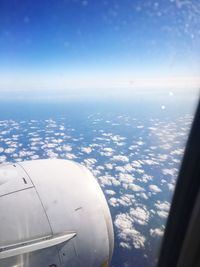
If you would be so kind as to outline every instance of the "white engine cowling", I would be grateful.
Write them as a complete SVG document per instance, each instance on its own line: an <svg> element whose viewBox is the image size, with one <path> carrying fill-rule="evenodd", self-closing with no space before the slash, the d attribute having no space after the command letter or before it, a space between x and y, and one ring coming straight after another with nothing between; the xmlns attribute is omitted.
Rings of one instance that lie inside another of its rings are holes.
<svg viewBox="0 0 200 267"><path fill-rule="evenodd" d="M112 222L108 206L106 200L100 187L90 171L81 165L72 161L62 160L35 160L12 164L8 164L0 166L0 267L102 267L109 266L112 257L114 240Z"/></svg>

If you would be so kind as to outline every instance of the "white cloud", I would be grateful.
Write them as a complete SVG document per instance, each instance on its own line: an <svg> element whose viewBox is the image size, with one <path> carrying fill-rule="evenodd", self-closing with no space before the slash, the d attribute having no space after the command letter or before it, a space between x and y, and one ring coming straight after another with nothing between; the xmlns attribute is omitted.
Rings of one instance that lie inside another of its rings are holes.
<svg viewBox="0 0 200 267"><path fill-rule="evenodd" d="M126 213L121 213L117 215L114 223L117 228L121 230L128 229L132 229L132 225L133 221L131 217Z"/></svg>
<svg viewBox="0 0 200 267"><path fill-rule="evenodd" d="M63 151L70 152L72 151L72 147L69 145L63 145L62 148Z"/></svg>
<svg viewBox="0 0 200 267"><path fill-rule="evenodd" d="M54 148L58 145L54 143L47 143L45 144L40 148L45 149Z"/></svg>
<svg viewBox="0 0 200 267"><path fill-rule="evenodd" d="M65 126L61 125L59 128L59 130L64 131L65 130Z"/></svg>
<svg viewBox="0 0 200 267"><path fill-rule="evenodd" d="M90 154L92 152L92 148L90 147L83 147L82 146L81 151L87 154Z"/></svg>
<svg viewBox="0 0 200 267"><path fill-rule="evenodd" d="M70 160L75 159L78 157L71 153L67 153L66 152L65 157Z"/></svg>
<svg viewBox="0 0 200 267"><path fill-rule="evenodd" d="M110 205L114 207L118 207L119 206L118 199L113 197L108 200L108 201Z"/></svg>
<svg viewBox="0 0 200 267"><path fill-rule="evenodd" d="M144 173L144 170L143 169L139 169L139 168L135 170L137 173L142 174Z"/></svg>
<svg viewBox="0 0 200 267"><path fill-rule="evenodd" d="M123 214L122 213L117 215L115 220L114 223L117 228L119 232L118 233L119 238L121 238L123 243L122 244L123 247L129 248L133 246L137 249L144 248L146 239L142 234L133 227L133 221L132 219L127 213ZM127 246L124 245L127 244Z"/></svg>
<svg viewBox="0 0 200 267"><path fill-rule="evenodd" d="M119 181L115 179L113 179L112 182L113 186L119 186L120 185L120 181Z"/></svg>
<svg viewBox="0 0 200 267"><path fill-rule="evenodd" d="M110 159L114 161L128 162L129 160L130 159L126 156L121 155L118 155L114 156Z"/></svg>
<svg viewBox="0 0 200 267"><path fill-rule="evenodd" d="M132 205L135 201L135 199L133 195L129 194L125 194L121 196L119 200L119 203L123 206L128 206Z"/></svg>
<svg viewBox="0 0 200 267"><path fill-rule="evenodd" d="M108 195L115 195L116 193L112 190L105 190L105 193Z"/></svg>
<svg viewBox="0 0 200 267"><path fill-rule="evenodd" d="M130 171L130 173L136 170L137 169L133 168L131 164L129 163L127 164L126 164L123 166L117 166L116 165L115 170L123 173L129 173Z"/></svg>
<svg viewBox="0 0 200 267"><path fill-rule="evenodd" d="M94 177L97 177L101 175L101 172L100 171L96 169L90 168L90 171L93 173Z"/></svg>
<svg viewBox="0 0 200 267"><path fill-rule="evenodd" d="M126 173L126 171L124 167L122 166L116 166L115 169L115 171L119 172Z"/></svg>
<svg viewBox="0 0 200 267"><path fill-rule="evenodd" d="M59 144L61 144L63 141L63 139L59 138L61 139L57 138L59 139L53 139L52 137L52 143ZM56 136L60 135L60 133L56 133L54 132L55 137Z"/></svg>
<svg viewBox="0 0 200 267"><path fill-rule="evenodd" d="M129 184L133 182L135 179L132 175L123 173L120 173L119 176L119 180L120 182Z"/></svg>
<svg viewBox="0 0 200 267"><path fill-rule="evenodd" d="M168 155L166 154L159 154L158 157L159 161L163 162L167 160L168 159Z"/></svg>
<svg viewBox="0 0 200 267"><path fill-rule="evenodd" d="M16 149L14 148L8 148L4 150L4 153L10 154L14 152L15 152Z"/></svg>
<svg viewBox="0 0 200 267"><path fill-rule="evenodd" d="M114 154L110 152L105 152L101 151L100 154L101 156L110 157Z"/></svg>
<svg viewBox="0 0 200 267"><path fill-rule="evenodd" d="M133 151L138 149L138 145L132 145L129 147L130 148L128 149Z"/></svg>
<svg viewBox="0 0 200 267"><path fill-rule="evenodd" d="M113 149L109 147L107 147L103 148L103 151L108 152L114 153L113 152L115 151Z"/></svg>
<svg viewBox="0 0 200 267"><path fill-rule="evenodd" d="M6 161L7 157L4 155L2 156L0 156L0 162L2 163Z"/></svg>
<svg viewBox="0 0 200 267"><path fill-rule="evenodd" d="M158 202L157 200L155 204L154 204L158 210L160 210L169 211L170 207L170 203L168 201L164 201L162 202L158 200Z"/></svg>
<svg viewBox="0 0 200 267"><path fill-rule="evenodd" d="M19 151L19 157L28 157L34 155L35 152L34 151L30 151L23 150Z"/></svg>
<svg viewBox="0 0 200 267"><path fill-rule="evenodd" d="M168 183L167 185L170 191L174 191L175 185L171 183Z"/></svg>
<svg viewBox="0 0 200 267"><path fill-rule="evenodd" d="M142 225L146 225L148 223L149 217L149 213L146 207L142 206L144 207L140 207L132 208L130 210L130 215L134 222Z"/></svg>
<svg viewBox="0 0 200 267"><path fill-rule="evenodd" d="M38 155L34 155L30 157L32 161L33 160L39 159L39 156Z"/></svg>
<svg viewBox="0 0 200 267"><path fill-rule="evenodd" d="M152 180L153 178L153 176L145 174L144 173L141 179L140 179L143 183L147 183L147 182Z"/></svg>
<svg viewBox="0 0 200 267"><path fill-rule="evenodd" d="M135 199L133 195L129 194L124 194L126 195L123 195L119 198L113 197L108 200L109 204L114 207L123 206L127 207L132 205L135 201Z"/></svg>
<svg viewBox="0 0 200 267"><path fill-rule="evenodd" d="M160 217L164 219L168 217L168 212L161 210L159 211L157 211L157 213L159 216Z"/></svg>
<svg viewBox="0 0 200 267"><path fill-rule="evenodd" d="M154 193L158 193L162 191L161 190L157 185L150 184L152 185L149 185L149 189Z"/></svg>
<svg viewBox="0 0 200 267"><path fill-rule="evenodd" d="M143 163L149 165L158 165L159 163L154 160L146 159L148 160L143 160Z"/></svg>
<svg viewBox="0 0 200 267"><path fill-rule="evenodd" d="M129 244L125 242L120 242L119 245L120 247L131 250L132 248L133 247Z"/></svg>
<svg viewBox="0 0 200 267"><path fill-rule="evenodd" d="M120 182L115 178L110 175L104 175L106 176L101 176L98 178L99 182L101 185L102 186L104 187L105 185L110 186L119 186L120 184Z"/></svg>
<svg viewBox="0 0 200 267"><path fill-rule="evenodd" d="M49 158L53 158L51 159L55 158L58 158L58 154L54 152L51 150L47 150L46 153L48 157Z"/></svg>
<svg viewBox="0 0 200 267"><path fill-rule="evenodd" d="M132 183L128 185L130 186L129 187L132 191L137 192L144 191L144 189L140 186Z"/></svg>
<svg viewBox="0 0 200 267"><path fill-rule="evenodd" d="M171 144L170 144L166 143L168 144L163 144L159 147L162 149L167 150L171 149L172 145L171 147Z"/></svg>
<svg viewBox="0 0 200 267"><path fill-rule="evenodd" d="M97 164L97 160L94 158L87 158L89 159L84 159L84 163L88 168L92 167L96 162Z"/></svg>
<svg viewBox="0 0 200 267"><path fill-rule="evenodd" d="M128 184L126 183L122 183L122 187L127 190L128 188Z"/></svg>
<svg viewBox="0 0 200 267"><path fill-rule="evenodd" d="M133 248L139 249L144 248L146 239L140 232L135 229L124 229L119 235L119 237L130 242L129 244L132 243L132 245L135 247Z"/></svg>
<svg viewBox="0 0 200 267"><path fill-rule="evenodd" d="M164 234L164 229L162 228L156 228L154 229L150 229L150 235L153 237L162 237Z"/></svg>
<svg viewBox="0 0 200 267"><path fill-rule="evenodd" d="M110 136L110 137L112 141L117 143L121 141L123 141L127 138L123 137L122 137L118 135L113 135L115 136Z"/></svg>
<svg viewBox="0 0 200 267"><path fill-rule="evenodd" d="M184 151L184 149L182 148L178 149L177 149L171 152L170 154L173 155L183 155Z"/></svg>
<svg viewBox="0 0 200 267"><path fill-rule="evenodd" d="M106 147L101 149L103 150L99 153L103 156L111 157L113 154L114 150L112 148Z"/></svg>
<svg viewBox="0 0 200 267"><path fill-rule="evenodd" d="M166 201L160 202L162 201L156 201L156 203L154 204L157 209L157 211L156 211L159 217L163 218L163 219L167 218L169 213L170 207L170 203Z"/></svg>
<svg viewBox="0 0 200 267"><path fill-rule="evenodd" d="M177 175L177 169L176 168L168 169L166 168L162 170L162 172L164 175L168 175L173 176L173 177Z"/></svg>
<svg viewBox="0 0 200 267"><path fill-rule="evenodd" d="M125 171L130 172L134 171L135 169L131 164L128 164L124 165L124 167Z"/></svg>
<svg viewBox="0 0 200 267"><path fill-rule="evenodd" d="M142 141L137 141L136 144L140 146L141 146L145 143Z"/></svg>
<svg viewBox="0 0 200 267"><path fill-rule="evenodd" d="M142 166L142 164L143 162L139 160L135 160L131 162L131 165L135 168L141 168Z"/></svg>
<svg viewBox="0 0 200 267"><path fill-rule="evenodd" d="M139 193L138 197L139 196L144 199L147 200L148 198L147 194L143 192Z"/></svg>
<svg viewBox="0 0 200 267"><path fill-rule="evenodd" d="M111 163L107 163L106 165L105 163L105 168L109 169L107 170L112 170L113 169L113 165Z"/></svg>

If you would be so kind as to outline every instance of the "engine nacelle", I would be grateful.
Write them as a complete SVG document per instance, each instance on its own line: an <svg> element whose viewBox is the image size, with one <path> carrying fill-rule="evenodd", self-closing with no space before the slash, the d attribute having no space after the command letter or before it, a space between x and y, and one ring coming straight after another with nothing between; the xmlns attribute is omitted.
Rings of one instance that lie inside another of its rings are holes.
<svg viewBox="0 0 200 267"><path fill-rule="evenodd" d="M37 160L12 164L8 164L0 166L0 267L104 267L109 266L112 257L114 240L112 221L107 203L102 191L92 174L86 168L79 164L71 161L63 160Z"/></svg>

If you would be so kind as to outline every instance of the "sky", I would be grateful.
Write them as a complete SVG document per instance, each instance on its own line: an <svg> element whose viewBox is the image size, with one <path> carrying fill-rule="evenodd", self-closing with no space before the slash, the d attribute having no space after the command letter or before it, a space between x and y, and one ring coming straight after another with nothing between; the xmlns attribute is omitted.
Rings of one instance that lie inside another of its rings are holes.
<svg viewBox="0 0 200 267"><path fill-rule="evenodd" d="M198 0L189 1L171 0L150 1L132 0L47 0L40 1L29 0L0 0L0 87L1 95L12 94L22 96L49 92L80 96L94 94L94 89L101 94L109 91L114 92L126 89L130 92L136 91L140 88L144 88L197 89L200 83L199 71L200 67L200 57L199 53L200 41L200 4Z"/></svg>

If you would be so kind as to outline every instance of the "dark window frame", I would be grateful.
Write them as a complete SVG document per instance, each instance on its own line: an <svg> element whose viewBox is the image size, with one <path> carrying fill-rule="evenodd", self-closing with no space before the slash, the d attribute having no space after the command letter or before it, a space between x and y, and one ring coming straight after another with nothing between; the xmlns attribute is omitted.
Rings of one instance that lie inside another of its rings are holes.
<svg viewBox="0 0 200 267"><path fill-rule="evenodd" d="M186 243L187 241L186 237L188 234L188 230L192 220L193 214L200 191L200 100L198 105L187 143L176 186L168 219L164 236L160 252L160 256L158 262L158 267L179 267L179 260L183 261L183 256L187 260L190 256L190 265L187 266L192 267L197 265L194 263L195 260L196 264L198 260L192 259L193 256L189 255L189 251L183 249L184 245L184 239ZM199 242L191 242L191 251L193 250L197 251L198 248L194 246Z"/></svg>

